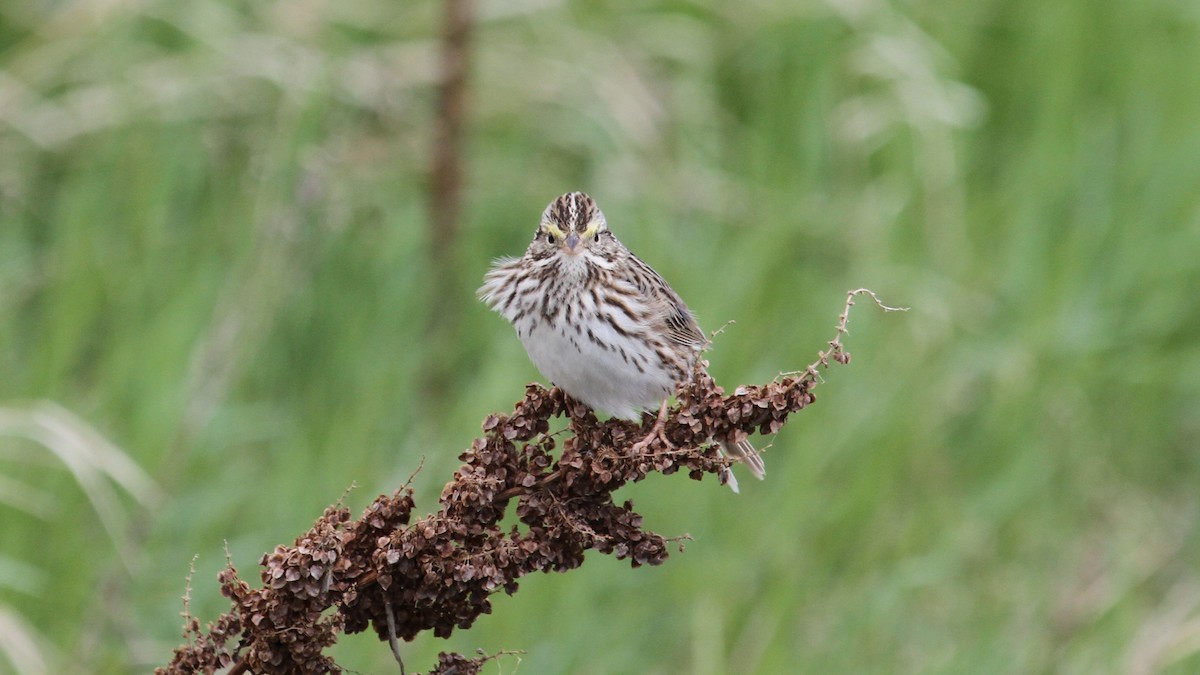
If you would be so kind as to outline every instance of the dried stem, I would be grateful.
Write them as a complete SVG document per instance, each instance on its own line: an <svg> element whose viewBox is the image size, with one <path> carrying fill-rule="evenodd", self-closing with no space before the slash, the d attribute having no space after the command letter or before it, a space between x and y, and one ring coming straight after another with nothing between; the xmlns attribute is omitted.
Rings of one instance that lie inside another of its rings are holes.
<svg viewBox="0 0 1200 675"><path fill-rule="evenodd" d="M457 232L461 207L461 192L463 169L461 150L466 120L467 82L469 65L471 29L473 25L472 0L443 0L444 9L437 110L432 158L430 201L434 254L438 261L444 262Z"/></svg>
<svg viewBox="0 0 1200 675"><path fill-rule="evenodd" d="M429 345L444 345L456 334L462 301L456 294L456 243L461 227L465 165L463 151L468 114L471 41L474 25L474 0L442 0L443 9L436 110L430 153L428 200L430 231L430 260L432 280L427 286L430 294L429 305L440 309L429 314L426 329ZM445 358L430 358L422 375L425 405L438 406L444 401L450 366Z"/></svg>
<svg viewBox="0 0 1200 675"><path fill-rule="evenodd" d="M587 549L611 554L635 566L660 564L668 558L668 544L688 537L667 538L645 529L631 502L616 503L613 493L625 484L685 470L692 479L729 472L730 460L720 457L710 439L750 433L775 434L792 414L814 402L819 367L850 360L842 345L854 297L867 293L884 311L894 311L866 288L849 292L831 345L806 369L764 385L743 385L728 396L706 373L706 362L698 362L693 380L679 389L676 403L636 423L599 419L560 391L532 384L510 414L491 413L483 422L483 433L460 458L464 462L441 493L439 510L412 523L413 489L408 485L376 499L356 521L339 500L290 546L279 546L260 560L262 587L254 589L239 578L231 563L219 576L223 593L234 605L203 633L190 618L187 643L177 648L173 661L159 673L231 672L282 673L343 672L324 652L341 634L373 629L381 640L388 641L403 671L398 643L429 629L442 638L491 611L491 594L516 591L522 576L539 571L565 571L582 565ZM490 656L468 657L442 653L432 673L478 673ZM570 434L559 445L558 434L549 434L550 418L568 416ZM519 524L502 523L513 512Z"/></svg>
<svg viewBox="0 0 1200 675"><path fill-rule="evenodd" d="M388 631L388 642L394 657L399 666L401 675L406 675L404 665L395 631L395 621L394 612L390 598L385 596L384 599Z"/></svg>

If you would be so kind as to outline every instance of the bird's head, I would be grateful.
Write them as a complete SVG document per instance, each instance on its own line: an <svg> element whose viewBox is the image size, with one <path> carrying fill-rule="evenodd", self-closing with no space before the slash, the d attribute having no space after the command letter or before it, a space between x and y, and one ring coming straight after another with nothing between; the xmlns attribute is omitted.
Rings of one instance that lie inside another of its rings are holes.
<svg viewBox="0 0 1200 675"><path fill-rule="evenodd" d="M543 213L530 250L544 256L557 254L572 257L587 253L603 254L611 238L604 216L593 199L583 192L571 192L560 196L550 203Z"/></svg>

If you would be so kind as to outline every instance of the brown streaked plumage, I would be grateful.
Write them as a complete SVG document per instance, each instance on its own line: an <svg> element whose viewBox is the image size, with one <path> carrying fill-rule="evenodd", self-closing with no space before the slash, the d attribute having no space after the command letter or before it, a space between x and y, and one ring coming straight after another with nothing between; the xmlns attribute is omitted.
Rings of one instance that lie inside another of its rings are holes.
<svg viewBox="0 0 1200 675"><path fill-rule="evenodd" d="M606 219L592 198L580 191L559 196L546 207L533 239L522 258L496 260L478 293L484 302L511 322L531 359L544 376L585 405L624 419L637 420L646 411L660 407L681 383L688 380L699 354L708 342L691 311L658 273L632 253L608 229ZM765 465L753 447L745 440L732 445L722 443L728 453L746 463L755 476L762 479ZM736 482L730 474L728 480L736 492Z"/></svg>

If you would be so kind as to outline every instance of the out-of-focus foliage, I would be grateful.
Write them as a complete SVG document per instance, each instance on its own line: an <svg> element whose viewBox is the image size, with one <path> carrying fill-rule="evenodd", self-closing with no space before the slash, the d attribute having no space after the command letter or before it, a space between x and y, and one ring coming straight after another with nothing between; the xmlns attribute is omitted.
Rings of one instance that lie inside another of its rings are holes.
<svg viewBox="0 0 1200 675"><path fill-rule="evenodd" d="M416 501L429 507L486 413L508 407L537 375L508 326L472 298L490 257L522 252L546 201L570 188L596 196L621 239L669 279L710 330L736 319L716 340L712 372L728 386L807 364L829 337L846 289L867 285L908 315L857 314L846 342L855 362L838 370L767 452L768 478L735 496L713 484L660 478L627 489L654 530L696 537L664 567L632 571L602 556L574 574L533 578L469 631L405 646L411 664L426 668L438 650L524 649L522 672L732 672L1190 672L1200 668L1200 302L1200 10L1169 0L953 2L492 2L479 5L471 84L464 221L450 260L430 257L426 190L437 66L438 3L7 0L0 4L0 405L25 412L46 404L149 474L133 488L101 472L108 507L96 507L88 486L27 438L0 437L0 616L21 633L0 647L27 671L129 672L164 662L175 644L188 561L199 554L190 608L205 618L225 607L213 580L228 551L242 569L304 529L351 484L354 509L402 483L424 456ZM355 635L337 646L338 661L367 673L393 668L386 645Z"/></svg>

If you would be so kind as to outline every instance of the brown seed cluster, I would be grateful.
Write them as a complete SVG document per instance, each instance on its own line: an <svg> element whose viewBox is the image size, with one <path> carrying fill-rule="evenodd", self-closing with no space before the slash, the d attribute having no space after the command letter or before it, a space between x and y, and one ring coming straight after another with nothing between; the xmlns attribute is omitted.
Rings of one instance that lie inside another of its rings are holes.
<svg viewBox="0 0 1200 675"><path fill-rule="evenodd" d="M168 668L159 668L155 672L190 673L212 673L218 670L230 667L236 661L234 653L226 644L230 640L239 638L243 631L237 614L230 612L222 614L218 620L208 624L205 631L201 630L199 621L185 612L185 624L183 636L188 643L176 648L174 658Z"/></svg>
<svg viewBox="0 0 1200 675"><path fill-rule="evenodd" d="M223 592L234 606L202 632L196 619L186 616L185 644L176 649L174 659L157 673L211 673L228 667L228 673L341 673L341 668L322 652L342 633L373 629L382 640L409 639L429 629L442 638L491 611L491 595L499 590L514 594L520 578L533 572L566 571L580 566L588 549L629 560L633 567L666 561L669 540L647 529L629 501L617 504L613 493L627 483L640 481L652 473L671 474L684 469L692 479L727 476L729 461L719 455L714 439L733 441L752 433L774 434L792 414L813 402L818 367L850 360L840 343L848 316L844 313L829 349L808 369L763 385L742 386L727 396L706 373L707 362L698 361L692 380L677 391L677 402L660 421L649 415L639 424L619 420L599 421L591 411L556 390L530 384L510 415L490 414L483 422L483 433L460 457L463 463L440 495L440 510L412 523L413 495L409 487L377 498L356 521L342 505L331 506L292 546L281 546L260 559L262 587L250 588L230 566L219 575ZM433 673L476 673L490 657L471 658L442 653ZM558 449L558 436L548 433L552 417L569 417L568 433ZM515 521L503 522L515 499Z"/></svg>
<svg viewBox="0 0 1200 675"><path fill-rule="evenodd" d="M441 493L441 510L413 523L411 488L377 498L356 521L342 505L331 506L292 546L280 546L260 559L262 587L250 588L230 566L220 576L223 592L235 605L203 634L193 625L189 644L177 649L175 660L159 673L208 672L234 664L234 672L306 673L341 671L324 652L340 632L357 633L371 627L385 641L390 633L407 641L426 629L443 638L490 612L492 592L516 592L520 578L533 572L566 571L580 566L588 549L629 560L632 566L661 564L668 556L668 539L647 530L631 502L615 503L613 493L625 483L640 481L652 473L670 474L684 468L695 479L725 471L729 462L718 455L713 439L777 431L789 414L812 402L811 377L789 378L762 386L743 387L727 398L706 373L700 362L694 380L679 391L677 403L659 426L650 414L641 425L619 420L600 422L593 413L556 390L531 384L510 415L490 414L483 422L484 433L459 458L464 462ZM551 417L569 416L569 434L555 459L557 437L548 433ZM437 668L465 672L479 660L444 654ZM516 523L501 524L515 499Z"/></svg>

